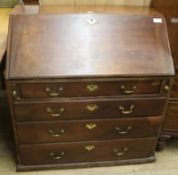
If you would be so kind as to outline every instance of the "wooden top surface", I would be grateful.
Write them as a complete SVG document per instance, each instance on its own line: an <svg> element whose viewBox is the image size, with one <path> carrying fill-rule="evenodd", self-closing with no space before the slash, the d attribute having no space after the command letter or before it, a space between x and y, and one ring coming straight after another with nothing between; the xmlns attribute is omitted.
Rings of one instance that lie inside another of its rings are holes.
<svg viewBox="0 0 178 175"><path fill-rule="evenodd" d="M81 14L77 11L73 12L65 10L63 14L57 12L49 14L48 7L45 12L38 14L33 13L30 15L15 12L10 18L11 29L9 33L9 43L7 69L7 78L13 79L34 78L81 77L102 77L107 76L111 77L130 76L157 76L174 75L174 70L168 42L164 19L162 15L153 11L146 9L147 13L130 13L129 9L120 14L116 13L116 8L111 12L112 7L109 8L108 13L106 7L103 11L92 13L84 13L80 7ZM154 23L152 18L160 18L161 23ZM90 24L88 20L94 21L94 24ZM88 11L85 6L85 11Z"/></svg>

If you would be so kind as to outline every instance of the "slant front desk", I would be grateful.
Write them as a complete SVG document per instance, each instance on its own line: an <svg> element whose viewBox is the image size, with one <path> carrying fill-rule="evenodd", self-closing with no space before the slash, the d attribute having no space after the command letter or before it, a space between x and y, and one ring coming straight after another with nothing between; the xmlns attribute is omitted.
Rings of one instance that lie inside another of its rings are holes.
<svg viewBox="0 0 178 175"><path fill-rule="evenodd" d="M6 74L6 81L14 131L17 154L17 170L26 170L56 168L86 167L150 162L155 160L155 150L163 121L174 73L174 69L170 51L164 17L159 13L151 9L137 8L105 7L41 7L40 14L36 6L27 8L17 7L10 17Z"/></svg>

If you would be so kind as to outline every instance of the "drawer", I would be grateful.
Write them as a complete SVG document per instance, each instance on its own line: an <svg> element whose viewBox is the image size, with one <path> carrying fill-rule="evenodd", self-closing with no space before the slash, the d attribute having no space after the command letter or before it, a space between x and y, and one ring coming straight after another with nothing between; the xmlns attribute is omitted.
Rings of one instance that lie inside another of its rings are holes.
<svg viewBox="0 0 178 175"><path fill-rule="evenodd" d="M176 72L176 76L173 82L172 90L171 93L171 97L176 98L178 98L178 69Z"/></svg>
<svg viewBox="0 0 178 175"><path fill-rule="evenodd" d="M48 164L52 164L75 163L87 162L106 161L113 161L133 159L147 158L153 156L155 147L156 139L134 139L132 140L105 141L99 142L100 141L90 142L78 142L74 143L49 144L27 145L20 145L20 165L31 165Z"/></svg>
<svg viewBox="0 0 178 175"><path fill-rule="evenodd" d="M61 122L37 123L28 123L24 124L24 123L17 124L17 131L18 139L19 143L25 144L32 143L59 142L82 141L103 140L112 139L126 138L153 137L157 136L158 131L160 124L161 117L147 117L149 118L128 119L106 120L100 120L78 121Z"/></svg>
<svg viewBox="0 0 178 175"><path fill-rule="evenodd" d="M55 102L51 102L45 103L40 102L32 103L34 102L20 103L16 103L14 109L15 117L16 121L34 121L57 120L81 119L89 119L110 118L114 118L125 117L123 118L132 117L138 117L157 116L161 116L165 105L165 98L160 98L158 99L136 99L138 100L132 99L124 99L120 100L114 99L84 100L68 100Z"/></svg>
<svg viewBox="0 0 178 175"><path fill-rule="evenodd" d="M94 81L72 82L50 83L25 83L19 84L19 94L20 98L24 99L33 98L49 98L54 97L52 98L61 97L78 97L99 96L107 96L128 95L135 95L148 94L146 95L153 94L159 94L160 92L161 84L161 80L147 80L143 81Z"/></svg>
<svg viewBox="0 0 178 175"><path fill-rule="evenodd" d="M174 131L178 132L178 101L176 102L169 102L167 111L166 118L164 125L164 130L170 131Z"/></svg>

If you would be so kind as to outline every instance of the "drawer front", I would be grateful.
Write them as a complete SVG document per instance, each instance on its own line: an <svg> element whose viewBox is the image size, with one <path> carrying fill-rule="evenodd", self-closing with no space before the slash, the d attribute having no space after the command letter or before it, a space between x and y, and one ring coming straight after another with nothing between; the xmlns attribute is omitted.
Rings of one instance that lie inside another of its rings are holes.
<svg viewBox="0 0 178 175"><path fill-rule="evenodd" d="M168 106L166 117L166 119L164 125L164 130L170 131L174 131L178 132L178 101L176 102L170 102Z"/></svg>
<svg viewBox="0 0 178 175"><path fill-rule="evenodd" d="M147 117L149 118L128 119L106 120L98 120L80 121L60 122L40 123L28 124L30 123L22 124L17 124L17 129L18 141L23 144L52 142L81 141L103 140L112 139L126 138L147 137L154 137L157 135L160 123L161 117Z"/></svg>
<svg viewBox="0 0 178 175"><path fill-rule="evenodd" d="M71 82L57 83L53 83L29 84L31 83L25 84L20 84L20 97L24 99L29 98L49 98L54 97L52 98L61 97L77 97L98 96L108 96L125 95L152 94L159 94L160 92L161 84L162 80L152 80L148 81L107 81L103 82L99 81L85 82Z"/></svg>
<svg viewBox="0 0 178 175"><path fill-rule="evenodd" d="M178 70L175 72L177 73L175 79L174 79L171 93L171 97L176 98L178 98Z"/></svg>
<svg viewBox="0 0 178 175"><path fill-rule="evenodd" d="M116 141L88 142L74 143L66 144L68 143L58 144L49 144L27 145L20 145L20 165L31 165L48 164L52 164L75 163L85 162L106 161L112 161L132 159L146 158L150 157L154 155L154 151L156 139L135 139L133 140L122 140Z"/></svg>
<svg viewBox="0 0 178 175"><path fill-rule="evenodd" d="M157 116L161 116L164 108L165 101L164 97L160 99L144 99L136 100L132 99L126 100L73 100L61 102L41 103L21 103L15 104L14 111L15 109L15 117L17 121L33 121L57 120L80 119L89 119L110 118L114 118L125 117L123 118L132 117L138 117Z"/></svg>

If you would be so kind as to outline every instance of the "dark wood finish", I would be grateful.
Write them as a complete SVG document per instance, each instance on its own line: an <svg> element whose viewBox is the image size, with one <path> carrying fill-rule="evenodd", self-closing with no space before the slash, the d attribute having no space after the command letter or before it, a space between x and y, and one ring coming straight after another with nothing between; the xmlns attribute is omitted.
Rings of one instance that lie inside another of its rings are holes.
<svg viewBox="0 0 178 175"><path fill-rule="evenodd" d="M168 110L166 114L166 119L164 123L164 126L162 130L158 145L158 150L162 150L168 140L173 137L178 137L178 119L177 115L178 111L178 73L177 75L178 69L178 1L176 0L171 0L167 1L163 0L153 0L153 7L154 7L165 15L167 24L169 39L170 41L172 54L174 61L176 72L176 76L174 80L171 95L169 99Z"/></svg>
<svg viewBox="0 0 178 175"><path fill-rule="evenodd" d="M125 165L129 165L134 163L135 164L152 163L156 160L155 156L150 156L152 157L148 157L139 159L130 159L122 160L108 161L96 162L90 162L90 164L87 163L89 162L77 163L59 164L51 164L45 165L47 164L41 165L17 165L17 171L27 171L32 170L30 171L38 170L61 169L69 169L74 168L72 169L78 168L82 168L99 167L110 166Z"/></svg>
<svg viewBox="0 0 178 175"><path fill-rule="evenodd" d="M161 115L165 105L165 98L155 99L139 99L135 100L130 98L131 99L117 100L119 99L111 100L107 99L89 100L62 100L58 101L49 103L40 102L34 103L36 102L28 103L21 103L15 104L14 114L17 121L32 121L59 120L82 119L89 119L96 118L94 119L109 118L117 118L140 117L157 116Z"/></svg>
<svg viewBox="0 0 178 175"><path fill-rule="evenodd" d="M164 130L167 131L171 131L178 132L178 102L176 101L170 101L168 106L168 110L166 115L166 119L164 125Z"/></svg>
<svg viewBox="0 0 178 175"><path fill-rule="evenodd" d="M155 143L155 139L136 139L132 140L123 140L96 142L98 141L92 142L70 143L71 144L65 143L59 144L27 145L20 145L21 165L28 165L51 164L59 164L70 163L89 162L108 161L121 160L151 157L154 153L153 147ZM94 147L92 150L88 151L85 147L89 145ZM49 154L54 153L53 156ZM58 156L62 158L57 159Z"/></svg>
<svg viewBox="0 0 178 175"><path fill-rule="evenodd" d="M167 19L167 23L169 27L168 29L170 34L170 39L172 51L173 53L178 54L178 16L170 15L172 16L168 16ZM175 10L178 10L178 6L177 9Z"/></svg>
<svg viewBox="0 0 178 175"><path fill-rule="evenodd" d="M171 94L171 98L178 98L178 74L177 74L174 80L172 89ZM176 74L178 71L178 70L176 70Z"/></svg>
<svg viewBox="0 0 178 175"><path fill-rule="evenodd" d="M157 80L137 81L117 81L119 80L111 81L101 81L92 80L84 82L83 82L79 81L72 82L50 83L39 84L29 83L20 84L20 98L39 98L60 97L77 97L98 96L106 96L111 95L109 96L126 95L132 95L151 94L151 95L155 94L159 94L161 89L161 80ZM54 96L51 95L51 93L58 93L58 95ZM47 92L46 90L48 87L51 91Z"/></svg>
<svg viewBox="0 0 178 175"><path fill-rule="evenodd" d="M176 69L178 69L178 54L176 53L177 54L172 54L174 63Z"/></svg>
<svg viewBox="0 0 178 175"><path fill-rule="evenodd" d="M17 151L17 170L23 170L76 167L84 167L123 164L150 162L155 160L154 154L158 138L163 121L168 97L170 93L174 71L169 45L164 17L159 13L147 8L131 8L107 7L101 6L93 9L98 13L87 14L83 11L91 11L91 7L84 6L80 7L42 7L38 14L38 7L30 6L25 9L17 6L10 18L10 28L8 38L8 48L6 70L6 82ZM35 42L30 40L35 37Z"/></svg>
<svg viewBox="0 0 178 175"><path fill-rule="evenodd" d="M19 143L24 144L44 143L59 142L66 142L82 140L80 141L104 140L112 139L127 138L134 138L153 137L158 134L158 129L160 124L161 118L159 117L150 117L145 119L137 118L139 119L134 119L104 120L73 121L65 122L31 123L17 123L17 134L19 139Z"/></svg>
<svg viewBox="0 0 178 175"><path fill-rule="evenodd" d="M172 59L169 59L170 53L166 30L165 20L163 16L157 14L152 16L134 15L127 15L121 16L116 14L108 15L107 8L102 12L106 13L94 13L90 15L91 17L96 23L92 25L87 22L88 14L79 14L79 13L64 15L47 15L43 14L35 15L26 15L26 18L22 15L12 15L10 18L11 22L12 32L17 34L12 35L10 52L15 54L11 54L9 60L8 77L12 79L21 78L42 78L47 77L51 78L58 77L91 77L134 76L138 76L142 75L146 76L153 75L174 75ZM160 18L162 22L160 23L154 23L152 18ZM30 41L32 36L35 36L35 44L31 42L22 42L25 41ZM28 31L28 35L24 32L24 31ZM17 60L22 64L17 64Z"/></svg>

